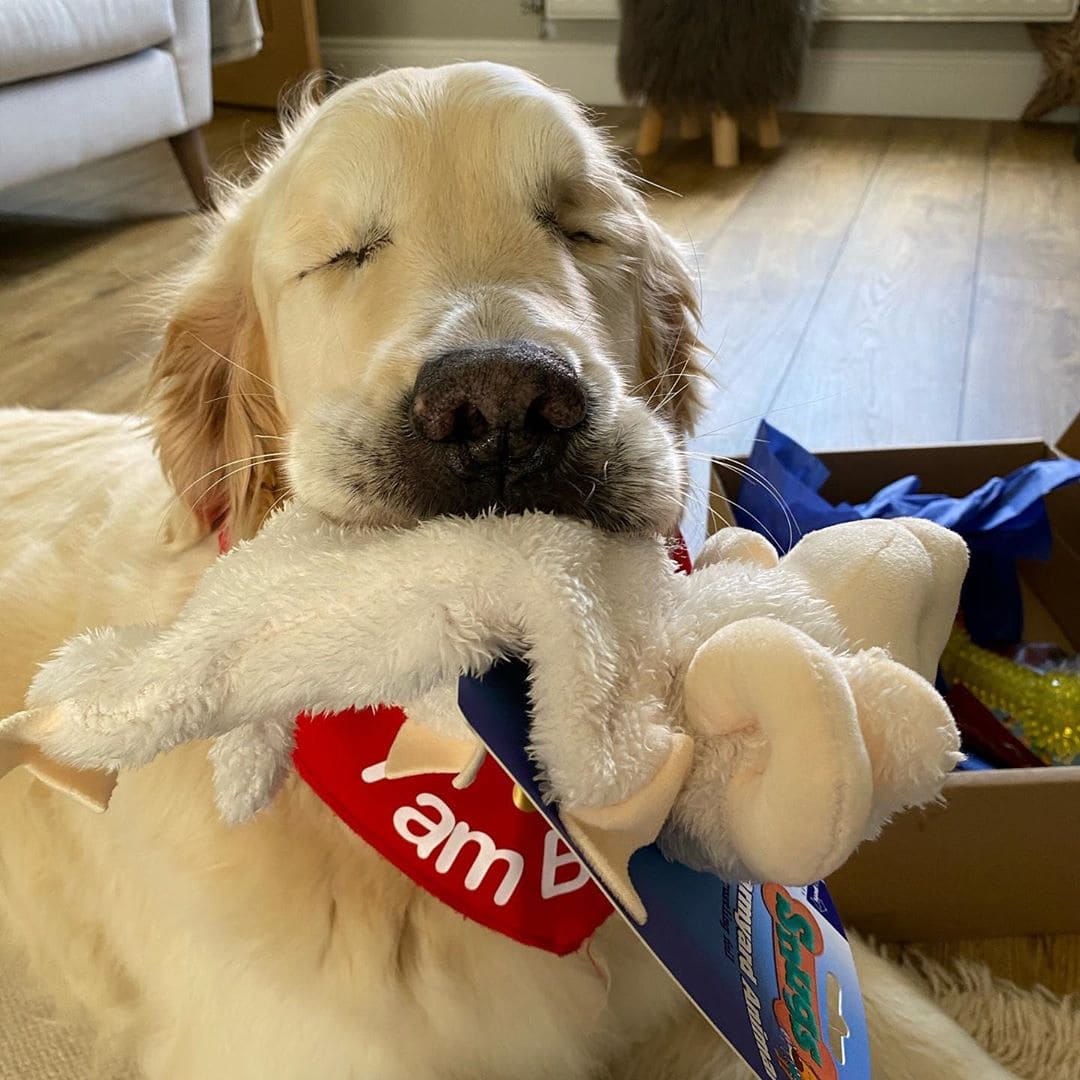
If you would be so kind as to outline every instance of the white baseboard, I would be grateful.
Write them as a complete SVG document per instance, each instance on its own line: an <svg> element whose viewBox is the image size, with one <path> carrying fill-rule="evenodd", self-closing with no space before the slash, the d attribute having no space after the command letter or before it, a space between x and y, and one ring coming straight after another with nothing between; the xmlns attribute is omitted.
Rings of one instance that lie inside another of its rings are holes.
<svg viewBox="0 0 1080 1080"><path fill-rule="evenodd" d="M1040 55L1033 50L1007 51L819 49L811 51L802 94L795 108L806 112L981 119L1017 119L1036 86L1040 75ZM351 78L399 66L433 66L460 60L495 60L528 69L550 84L564 89L590 105L610 105L622 103L615 76L615 46L611 44L570 42L558 40L324 37L321 45L326 66ZM1075 117L1075 111L1061 111L1060 118Z"/></svg>
<svg viewBox="0 0 1080 1080"><path fill-rule="evenodd" d="M1076 0L822 0L817 18L850 21L1038 21L1069 21L1076 12ZM615 20L619 18L619 0L545 0L545 14L550 20Z"/></svg>
<svg viewBox="0 0 1080 1080"><path fill-rule="evenodd" d="M615 49L613 45L531 39L479 39L322 37L321 44L324 63L333 70L350 77L364 75L383 68L403 66L434 66L461 60L474 61L479 60L496 61L520 67L532 72L551 85L567 90L580 100L593 105L611 105L623 102L615 77Z"/></svg>

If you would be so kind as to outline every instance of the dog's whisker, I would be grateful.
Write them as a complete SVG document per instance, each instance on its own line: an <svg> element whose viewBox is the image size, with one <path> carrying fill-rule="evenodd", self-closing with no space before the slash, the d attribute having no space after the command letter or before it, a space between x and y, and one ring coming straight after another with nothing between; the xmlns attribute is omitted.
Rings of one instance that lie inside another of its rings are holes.
<svg viewBox="0 0 1080 1080"><path fill-rule="evenodd" d="M703 279L702 268L697 244L688 226L684 221L683 225L686 235L687 242L694 257L697 285L697 301L699 310L703 303Z"/></svg>
<svg viewBox="0 0 1080 1080"><path fill-rule="evenodd" d="M212 346L192 330L185 330L184 333L190 336L213 355L245 374L264 384L272 392L276 391L273 384L247 367L235 361Z"/></svg>
<svg viewBox="0 0 1080 1080"><path fill-rule="evenodd" d="M267 512L267 516L273 513L286 499L290 497L292 493L290 490L286 489L280 496L278 496L272 504Z"/></svg>
<svg viewBox="0 0 1080 1080"><path fill-rule="evenodd" d="M694 439L700 440L726 432L733 428L746 423L765 421L772 415L825 402L841 396L841 392L834 392L806 401L793 403L784 406L772 407L764 413L757 413L743 417L711 430L703 432L695 432Z"/></svg>
<svg viewBox="0 0 1080 1080"><path fill-rule="evenodd" d="M181 502L185 494L209 477L222 470L238 466L217 481L211 487L225 479L255 465L287 460L287 456L279 452L260 454L245 458L237 458L208 470L191 482L175 496Z"/></svg>
<svg viewBox="0 0 1080 1080"><path fill-rule="evenodd" d="M683 196L679 193L663 186L639 174L631 174L631 178L633 182L646 185L655 190L673 197L681 199Z"/></svg>
<svg viewBox="0 0 1080 1080"><path fill-rule="evenodd" d="M248 463L234 469L207 486L196 501L194 505L197 505L205 500L211 491L234 476L249 470L253 467ZM256 465L268 463L262 461L255 463Z"/></svg>
<svg viewBox="0 0 1080 1080"><path fill-rule="evenodd" d="M715 385L713 380L706 374L689 370L688 365L684 364L681 370L673 371L664 371L643 380L630 389L630 393L639 393L651 385L664 379L677 378L684 378L691 381L695 380L711 385Z"/></svg>
<svg viewBox="0 0 1080 1080"><path fill-rule="evenodd" d="M764 475L747 464L721 455L714 455L692 450L684 450L683 454L687 459L704 461L710 464L728 468L744 479L763 487L769 496L773 498L784 514L788 530L788 548L795 542L796 534L801 537L802 531L788 504L774 484ZM688 500L692 501L697 498L708 502L708 492L692 490L688 493ZM740 509L760 525L763 525L757 517L740 505ZM739 505L733 500L728 499L734 505Z"/></svg>
<svg viewBox="0 0 1080 1080"><path fill-rule="evenodd" d="M276 395L267 393L260 393L249 391L230 391L229 393L210 398L201 399L200 404L212 404L220 401L224 401L237 398L256 398L276 400Z"/></svg>
<svg viewBox="0 0 1080 1080"><path fill-rule="evenodd" d="M757 470L745 463L726 457L712 459L724 467L729 468L744 479L760 485L776 502L784 514L789 531L788 542L789 546L794 542L796 532L801 537L802 531L788 504L780 492L770 480Z"/></svg>

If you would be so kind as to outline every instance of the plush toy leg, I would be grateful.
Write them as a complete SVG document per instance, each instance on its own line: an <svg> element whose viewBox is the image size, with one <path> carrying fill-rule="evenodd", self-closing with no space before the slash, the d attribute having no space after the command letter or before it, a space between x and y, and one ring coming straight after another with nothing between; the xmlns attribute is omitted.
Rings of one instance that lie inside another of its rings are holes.
<svg viewBox="0 0 1080 1080"><path fill-rule="evenodd" d="M291 752L293 745L293 725L261 721L240 726L216 738L208 752L213 767L215 802L224 821L232 825L244 823L269 804L284 783L291 769Z"/></svg>
<svg viewBox="0 0 1080 1080"><path fill-rule="evenodd" d="M967 564L967 547L958 535L929 522L899 519L850 522L808 534L782 560L783 569L798 573L833 607L848 634L851 648L856 651L879 646L928 680L933 680L939 658L954 617Z"/></svg>
<svg viewBox="0 0 1080 1080"><path fill-rule="evenodd" d="M116 773L94 769L80 769L55 761L44 754L33 742L33 731L50 728L51 722L47 710L35 710L16 714L0 723L0 778L17 767L25 767L37 779L94 811L100 812L106 809L117 780Z"/></svg>
<svg viewBox="0 0 1080 1080"><path fill-rule="evenodd" d="M961 759L959 732L944 700L930 684L909 668L890 659L882 650L874 649L839 659L856 702L860 725L874 775L874 798L867 834L872 836L890 815L905 808L924 804L938 796L945 778Z"/></svg>
<svg viewBox="0 0 1080 1080"><path fill-rule="evenodd" d="M716 738L754 732L764 737L764 750L743 755L722 789L716 792L731 843L741 863L760 879L795 884L810 883L837 868L862 838L871 802L871 768L857 721L855 703L833 655L802 632L769 618L749 618L722 628L700 647L684 679L685 714L692 733ZM691 823L698 833L706 833L708 822Z"/></svg>
<svg viewBox="0 0 1080 1080"><path fill-rule="evenodd" d="M656 840L690 768L693 755L693 742L687 735L677 734L672 737L671 753L652 779L636 793L618 804L599 807L584 807L562 812L561 816L568 833L586 855L590 863L604 882L637 922L644 923L647 917L645 907L629 878L628 863L634 852Z"/></svg>
<svg viewBox="0 0 1080 1080"><path fill-rule="evenodd" d="M729 561L745 562L763 569L772 569L778 564L779 558L776 550L765 537L752 531L736 527L728 527L719 530L707 539L695 562L695 569L699 571L707 567Z"/></svg>
<svg viewBox="0 0 1080 1080"><path fill-rule="evenodd" d="M724 168L736 166L739 162L739 134L737 120L727 112L718 110L712 113L711 123L713 162L718 167Z"/></svg>
<svg viewBox="0 0 1080 1080"><path fill-rule="evenodd" d="M645 157L656 153L660 146L663 127L663 116L659 109L650 105L645 107L641 118L635 152L638 157Z"/></svg>

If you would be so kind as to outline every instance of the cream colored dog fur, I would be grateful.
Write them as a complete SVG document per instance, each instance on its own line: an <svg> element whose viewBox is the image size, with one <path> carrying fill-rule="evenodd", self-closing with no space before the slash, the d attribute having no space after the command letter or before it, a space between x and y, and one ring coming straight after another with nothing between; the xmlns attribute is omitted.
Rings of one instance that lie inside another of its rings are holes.
<svg viewBox="0 0 1080 1080"><path fill-rule="evenodd" d="M450 70L394 72L347 88L298 119L284 146L250 187L236 194L182 291L153 375L151 407L167 484L148 438L131 419L73 414L4 413L0 425L0 714L17 711L38 664L64 639L89 626L171 621L216 555L216 528L249 537L290 486L343 524L410 523L416 516L368 473L342 484L349 438L375 432L431 347L524 334L559 344L590 384L598 403L597 445L615 449L598 504L609 525L646 532L669 530L682 510L679 434L694 416L693 291L675 249L652 223L605 146L564 99L509 69L463 64ZM292 776L268 811L242 827L225 827L213 803L206 746L192 743L124 778L108 814L99 817L23 778L0 788L0 900L4 921L61 998L85 1010L108 1047L134 1058L146 1077L407 1080L722 1080L745 1074L628 934L611 919L599 932L613 975L613 995L597 1027L593 974L464 922L389 868ZM879 1077L891 1080L1004 1076L964 1034L882 961L858 949ZM361 244L374 210L393 219L394 239L368 267L329 265L340 248ZM520 207L554 175L553 237Z"/></svg>

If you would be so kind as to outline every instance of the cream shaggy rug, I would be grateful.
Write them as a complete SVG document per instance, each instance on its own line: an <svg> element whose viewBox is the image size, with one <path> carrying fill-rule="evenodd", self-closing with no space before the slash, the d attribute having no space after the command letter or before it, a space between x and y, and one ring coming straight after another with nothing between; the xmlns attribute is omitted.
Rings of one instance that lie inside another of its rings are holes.
<svg viewBox="0 0 1080 1080"><path fill-rule="evenodd" d="M986 965L973 960L957 959L947 966L914 953L905 955L902 965L916 982L997 1060L1022 1080L1080 1080L1080 994L1056 995L1040 986L1027 990L995 976Z"/></svg>
<svg viewBox="0 0 1080 1080"><path fill-rule="evenodd" d="M1028 991L993 975L985 965L963 958L947 966L914 954L904 956L903 967L954 1018L1021 1080L1080 1080L1080 994L1058 996L1040 988ZM0 963L0 1080L87 1080L96 1075L87 1038L54 1018L47 1002L34 990L21 966L6 953ZM101 1080L129 1080L112 1072Z"/></svg>

